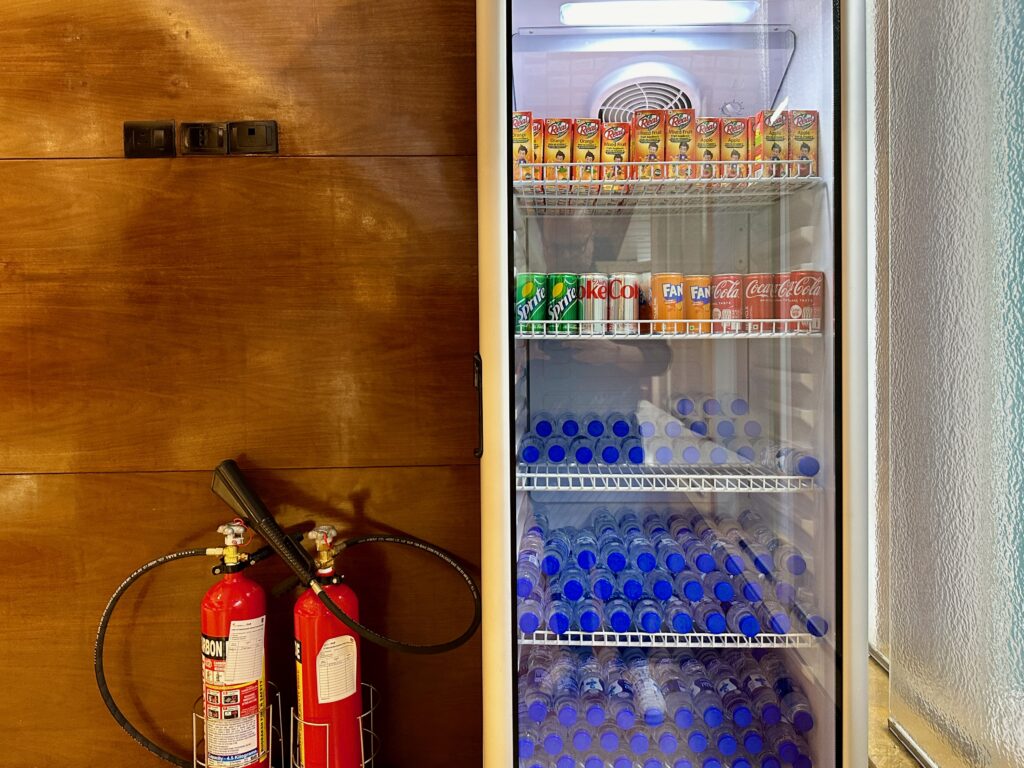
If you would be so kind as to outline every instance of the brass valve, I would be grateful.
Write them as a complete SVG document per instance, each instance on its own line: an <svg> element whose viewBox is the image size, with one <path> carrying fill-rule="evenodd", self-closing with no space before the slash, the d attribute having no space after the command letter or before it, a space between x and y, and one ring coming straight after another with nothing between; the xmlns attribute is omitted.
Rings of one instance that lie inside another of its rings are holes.
<svg viewBox="0 0 1024 768"><path fill-rule="evenodd" d="M332 549L332 544L337 535L337 531L332 525L320 525L307 533L307 538L315 542L316 554L314 560L318 570L322 572L333 570L334 556Z"/></svg>

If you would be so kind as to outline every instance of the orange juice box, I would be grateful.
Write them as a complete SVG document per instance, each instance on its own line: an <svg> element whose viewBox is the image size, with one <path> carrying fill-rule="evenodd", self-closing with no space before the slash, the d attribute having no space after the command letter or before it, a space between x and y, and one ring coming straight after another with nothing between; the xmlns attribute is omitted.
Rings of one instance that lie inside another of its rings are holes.
<svg viewBox="0 0 1024 768"><path fill-rule="evenodd" d="M604 122L602 130L601 157L603 179L626 180L629 176L630 146L631 124L622 122ZM606 192L612 191L617 192L628 190L626 185L606 185L601 188Z"/></svg>
<svg viewBox="0 0 1024 768"><path fill-rule="evenodd" d="M544 164L555 164L544 168L544 181L568 181L570 177L570 164L572 157L573 127L574 120L570 118L549 118L545 120L544 139Z"/></svg>
<svg viewBox="0 0 1024 768"><path fill-rule="evenodd" d="M699 177L703 179L714 178L718 173L718 162L721 158L722 119L713 117L699 117L696 122L697 148L697 159L699 163Z"/></svg>
<svg viewBox="0 0 1024 768"><path fill-rule="evenodd" d="M573 178L582 181L597 181L600 177L599 164L601 156L602 124L600 120L587 118L579 118L575 120L574 129L572 158L573 164Z"/></svg>
<svg viewBox="0 0 1024 768"><path fill-rule="evenodd" d="M696 135L695 131L696 121L694 110L690 109L667 110L666 131L666 156L668 162L673 163L667 167L667 177L672 178L693 178L696 174L696 166L694 162L697 158Z"/></svg>
<svg viewBox="0 0 1024 768"><path fill-rule="evenodd" d="M663 177L663 166L654 164L665 162L665 132L666 114L665 110L649 109L639 109L634 112L632 124L633 141L632 146L632 163L650 161L651 165L632 166L632 177L643 179L659 179Z"/></svg>
<svg viewBox="0 0 1024 768"><path fill-rule="evenodd" d="M743 178L749 176L749 166L747 162L750 158L750 118L722 118L721 158L725 164L723 168L723 178Z"/></svg>
<svg viewBox="0 0 1024 768"><path fill-rule="evenodd" d="M544 152L544 129L545 123L543 119L536 118L532 120L533 150L532 162L538 164L543 162Z"/></svg>
<svg viewBox="0 0 1024 768"><path fill-rule="evenodd" d="M512 121L512 148L513 180L532 179L533 147L532 122L532 112L513 112Z"/></svg>
<svg viewBox="0 0 1024 768"><path fill-rule="evenodd" d="M761 111L754 119L751 159L755 161L787 161L789 157L789 113L782 111L777 114L770 111ZM764 165L756 162L753 166L754 175L760 177L786 177L786 164Z"/></svg>
<svg viewBox="0 0 1024 768"><path fill-rule="evenodd" d="M817 111L805 110L791 110L790 115L790 152L789 157L791 161L790 166L791 175L804 176L819 176L818 163L819 135L819 115Z"/></svg>

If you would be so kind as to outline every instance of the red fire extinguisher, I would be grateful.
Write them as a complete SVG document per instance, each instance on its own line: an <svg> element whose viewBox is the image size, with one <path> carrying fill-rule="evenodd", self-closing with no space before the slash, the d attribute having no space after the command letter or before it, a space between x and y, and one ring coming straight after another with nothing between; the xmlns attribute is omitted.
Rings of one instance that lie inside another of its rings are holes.
<svg viewBox="0 0 1024 768"><path fill-rule="evenodd" d="M312 589L307 589L297 601L294 610L295 649L297 679L299 755L303 768L358 768L363 764L361 718L362 711L360 637L331 613ZM317 582L338 608L358 622L358 601L355 592L335 576L332 544L337 534L335 527L323 525L306 534L316 545L315 561Z"/></svg>
<svg viewBox="0 0 1024 768"><path fill-rule="evenodd" d="M217 528L226 537L223 553L223 577L206 592L201 604L201 635L206 768L269 768L265 651L266 601L264 590L241 571L247 564L240 558L239 547L245 543L246 527L236 522Z"/></svg>

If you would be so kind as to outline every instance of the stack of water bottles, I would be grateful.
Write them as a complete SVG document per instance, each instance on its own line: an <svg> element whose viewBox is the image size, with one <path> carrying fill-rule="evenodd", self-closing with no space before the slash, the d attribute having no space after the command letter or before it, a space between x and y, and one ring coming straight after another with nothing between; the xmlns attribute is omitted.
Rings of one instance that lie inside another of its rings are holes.
<svg viewBox="0 0 1024 768"><path fill-rule="evenodd" d="M518 627L525 635L532 635L542 627L559 636L573 630L584 632L702 633L719 634L730 632L753 638L763 632L786 634L792 627L791 613L799 618L799 628L820 636L828 631L828 622L810 607L814 601L791 584L795 569L806 573L806 558L794 546L775 536L765 545L760 527L752 536L733 520L721 517L713 529L694 506L679 509L619 508L614 514L605 506L593 510L584 528L551 528L544 509L534 508L525 528L517 563ZM751 526L760 525L761 518L749 510L745 518ZM798 615L792 609L798 595L805 601ZM787 575L776 571L776 562L790 570Z"/></svg>
<svg viewBox="0 0 1024 768"><path fill-rule="evenodd" d="M709 651L578 648L535 647L523 657L518 680L520 765L530 768L635 768L760 768L813 768L805 735L815 727L809 700L778 654L768 651Z"/></svg>
<svg viewBox="0 0 1024 768"><path fill-rule="evenodd" d="M538 463L592 465L644 464L644 454L635 415L618 412L603 415L593 412L579 416L568 411L553 415L548 412L540 412L532 418L530 432L522 438L519 448L519 459L526 464Z"/></svg>

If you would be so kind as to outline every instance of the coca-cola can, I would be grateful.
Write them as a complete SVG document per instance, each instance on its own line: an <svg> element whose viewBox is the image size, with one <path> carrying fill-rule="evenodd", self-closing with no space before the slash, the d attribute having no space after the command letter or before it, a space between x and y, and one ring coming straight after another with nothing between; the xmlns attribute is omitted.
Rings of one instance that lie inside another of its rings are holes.
<svg viewBox="0 0 1024 768"><path fill-rule="evenodd" d="M580 305L580 335L605 335L608 317L609 299L609 276L602 273L585 273L580 275L579 287Z"/></svg>
<svg viewBox="0 0 1024 768"><path fill-rule="evenodd" d="M609 331L614 334L625 334L634 335L639 333L639 323L635 322L639 319L640 289L640 282L638 273L615 273L610 276L608 295L608 307Z"/></svg>
<svg viewBox="0 0 1024 768"><path fill-rule="evenodd" d="M712 318L716 321L720 320L733 322L712 322L712 333L736 333L740 331L741 325L740 321L743 317L743 276L738 273L717 274L712 277Z"/></svg>
<svg viewBox="0 0 1024 768"><path fill-rule="evenodd" d="M779 276L776 300L776 316L784 321L779 330L802 332L820 331L823 309L824 276L821 271L798 270Z"/></svg>
<svg viewBox="0 0 1024 768"><path fill-rule="evenodd" d="M746 330L752 333L771 332L774 328L774 324L770 322L756 322L774 319L775 305L775 275L771 273L752 273L744 276L742 284L743 292L743 316L746 321Z"/></svg>

